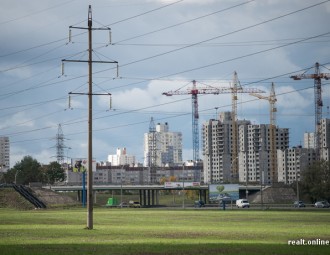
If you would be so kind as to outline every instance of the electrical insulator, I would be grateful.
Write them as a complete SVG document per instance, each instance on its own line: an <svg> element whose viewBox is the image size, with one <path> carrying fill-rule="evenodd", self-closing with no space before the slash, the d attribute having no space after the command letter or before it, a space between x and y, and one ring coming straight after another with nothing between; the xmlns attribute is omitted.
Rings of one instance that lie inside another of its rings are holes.
<svg viewBox="0 0 330 255"><path fill-rule="evenodd" d="M69 29L69 43L71 43L71 29Z"/></svg>
<svg viewBox="0 0 330 255"><path fill-rule="evenodd" d="M119 76L119 66L117 62L117 79Z"/></svg>
<svg viewBox="0 0 330 255"><path fill-rule="evenodd" d="M109 30L109 44L113 43L112 42L112 34L110 28Z"/></svg>
<svg viewBox="0 0 330 255"><path fill-rule="evenodd" d="M112 96L110 95L109 108L110 111L112 108Z"/></svg>
<svg viewBox="0 0 330 255"><path fill-rule="evenodd" d="M64 62L62 62L61 67L61 74L63 77L64 73Z"/></svg>
<svg viewBox="0 0 330 255"><path fill-rule="evenodd" d="M68 106L69 109L73 109L71 107L71 95L69 95Z"/></svg>

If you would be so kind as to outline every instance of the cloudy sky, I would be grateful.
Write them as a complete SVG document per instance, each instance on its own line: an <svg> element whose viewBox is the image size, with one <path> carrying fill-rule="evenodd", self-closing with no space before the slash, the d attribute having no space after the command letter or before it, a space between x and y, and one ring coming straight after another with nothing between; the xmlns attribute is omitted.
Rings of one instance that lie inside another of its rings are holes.
<svg viewBox="0 0 330 255"><path fill-rule="evenodd" d="M314 72L313 65L318 61L321 66L321 72L330 73L330 2L322 0L202 0L97 0L93 1L77 0L31 0L27 3L17 0L2 0L0 12L0 136L9 136L11 144L11 166L28 154L44 164L56 159L55 139L60 123L66 140L64 154L69 157L87 157L87 96L72 94L69 110L69 93L88 93L88 68L86 63L65 62L63 75L61 67L62 60L88 60L88 39L86 30L72 29L69 42L69 26L87 27L88 4L92 4L93 28L111 28L111 43L107 30L93 30L93 59L98 61L119 62L118 77L115 64L93 64L93 92L101 94L112 93L112 109L109 109L109 96L93 96L93 155L99 161L105 161L108 154L115 154L116 147L126 147L128 154L135 155L139 162L143 162L143 133L148 132L150 117L154 118L155 122L169 122L170 130L183 132L184 159L192 159L191 116L191 97L187 95L169 97L163 96L163 92L180 89L185 90L192 86L191 80L197 80L197 86L229 87L235 70L243 87L263 89L268 94L273 81L277 95L277 126L290 129L290 146L296 146L302 143L303 133L314 131L314 105L313 80L292 81L289 75ZM238 118L251 120L255 124L269 124L269 103L265 100L259 100L246 94L240 94L238 104ZM199 96L200 124L211 118L216 118L217 113L231 110L231 94ZM330 95L329 81L323 81L323 118L329 118Z"/></svg>

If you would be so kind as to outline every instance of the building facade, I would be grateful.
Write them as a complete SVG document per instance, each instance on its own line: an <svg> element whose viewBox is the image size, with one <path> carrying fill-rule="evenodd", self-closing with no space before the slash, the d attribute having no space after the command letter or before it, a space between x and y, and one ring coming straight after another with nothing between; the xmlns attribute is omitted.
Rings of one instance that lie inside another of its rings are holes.
<svg viewBox="0 0 330 255"><path fill-rule="evenodd" d="M231 164L232 160L239 160L237 159L232 159L231 149L233 140L232 133L232 129L231 112L224 112L219 114L219 120L212 119L204 123L202 127L203 153L204 179L204 183L214 183L231 182ZM243 126L250 124L250 122L245 120L238 120L237 123L238 127Z"/></svg>
<svg viewBox="0 0 330 255"><path fill-rule="evenodd" d="M239 181L247 183L256 183L269 184L274 182L278 182L278 174L272 177L271 170L270 135L270 124L261 124L259 125L243 125L239 127ZM289 129L285 128L278 128L277 126L275 133L275 145L277 150L286 150L289 146ZM276 165L275 168L276 173L278 172L278 168Z"/></svg>
<svg viewBox="0 0 330 255"><path fill-rule="evenodd" d="M277 159L278 165L278 181L286 184L290 184L297 181L300 181L302 172L308 168L315 160L315 151L313 148L309 148L293 147L294 148L289 148L285 150L278 150L277 155L278 155Z"/></svg>
<svg viewBox="0 0 330 255"><path fill-rule="evenodd" d="M9 170L10 166L10 144L9 137L0 137L0 172L6 172Z"/></svg>
<svg viewBox="0 0 330 255"><path fill-rule="evenodd" d="M322 160L329 161L330 153L330 119L322 119L320 125L320 159Z"/></svg>
<svg viewBox="0 0 330 255"><path fill-rule="evenodd" d="M204 183L219 183L232 181L231 171L232 163L236 160L238 161L238 181L242 183L259 183L268 184L274 182L278 182L278 173L273 177L271 173L270 134L270 124L251 125L251 121L245 120L237 120L238 130L238 154L237 158L232 158L231 148L233 143L231 113L225 112L219 114L219 120L212 119L204 123L202 129L203 143ZM289 129L277 127L275 132L276 150L286 150L289 146ZM274 167L277 171L277 166Z"/></svg>
<svg viewBox="0 0 330 255"><path fill-rule="evenodd" d="M126 148L117 148L116 154L114 155L108 155L108 162L113 166L126 166L124 165L134 166L136 162L135 157L136 156L128 155L127 156Z"/></svg>
<svg viewBox="0 0 330 255"><path fill-rule="evenodd" d="M315 149L315 133L313 132L309 133L305 132L307 133L304 133L304 143L303 147L306 148L311 148Z"/></svg>
<svg viewBox="0 0 330 255"><path fill-rule="evenodd" d="M163 123L165 124L158 123L155 128L155 132L144 133L144 166L148 167L151 161L153 162L153 166L159 167L163 166L167 166L182 165L182 132L170 132L168 123ZM154 155L152 159L150 159L151 155ZM155 151L149 151L153 149Z"/></svg>

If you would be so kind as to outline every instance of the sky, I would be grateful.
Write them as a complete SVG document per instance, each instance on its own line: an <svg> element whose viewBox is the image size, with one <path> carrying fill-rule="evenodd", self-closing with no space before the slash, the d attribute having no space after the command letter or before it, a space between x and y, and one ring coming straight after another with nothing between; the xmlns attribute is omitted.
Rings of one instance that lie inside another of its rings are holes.
<svg viewBox="0 0 330 255"><path fill-rule="evenodd" d="M93 31L92 36L93 60L113 63L93 63L93 93L100 94L93 96L93 157L98 161L106 161L109 154L116 154L116 148L127 148L127 154L136 156L137 162L143 162L143 134L148 132L151 116L155 123L168 123L170 131L183 133L183 160L192 159L191 95L164 96L163 92L181 90L186 91L192 87L192 81L196 79L198 87L231 87L235 70L242 88L255 88L265 91L264 96L268 96L273 81L277 98L276 124L281 128L290 128L290 147L303 144L303 132L313 132L315 115L313 79L295 81L289 76L302 73L313 74L315 62L320 63L321 72L330 74L330 1L318 0L159 0L96 0L92 1L78 0L30 0L27 5L18 0L1 0L0 16L0 136L10 137L10 158L12 166L28 155L45 164L56 160L56 136L60 124L64 137L64 154L66 158L88 158L88 96L81 94L88 93L88 66L86 62L71 62L62 60L88 60L88 34L86 29L72 28L69 34L69 26L87 28L88 6L92 7ZM269 104L267 100L261 100L246 93L238 95L237 119L248 119L254 124L269 124ZM231 111L231 94L199 95L199 127L203 122L216 117L221 111ZM322 80L323 118L329 118L330 94L329 81ZM111 36L108 30L103 28L111 28Z"/></svg>

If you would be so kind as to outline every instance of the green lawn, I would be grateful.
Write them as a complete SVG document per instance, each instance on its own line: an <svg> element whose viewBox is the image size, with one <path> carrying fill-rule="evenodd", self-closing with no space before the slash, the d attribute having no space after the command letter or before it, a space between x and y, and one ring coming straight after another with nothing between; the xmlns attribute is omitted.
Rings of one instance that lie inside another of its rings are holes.
<svg viewBox="0 0 330 255"><path fill-rule="evenodd" d="M330 210L292 211L217 210L193 209L179 210L153 209L116 209L94 208L94 230L85 230L87 213L85 209L50 210L18 211L6 209L0 209L0 254L25 254L30 255L45 254L78 255L87 254L179 254L320 254L330 254L330 246L288 246L288 240L297 240L302 238L306 240L319 239L330 241Z"/></svg>

